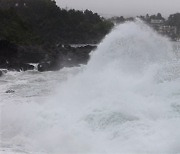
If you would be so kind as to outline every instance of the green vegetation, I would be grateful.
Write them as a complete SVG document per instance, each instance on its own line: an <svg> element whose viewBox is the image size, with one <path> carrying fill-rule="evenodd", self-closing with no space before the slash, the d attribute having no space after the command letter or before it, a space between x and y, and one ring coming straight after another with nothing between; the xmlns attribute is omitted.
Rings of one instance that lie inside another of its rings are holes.
<svg viewBox="0 0 180 154"><path fill-rule="evenodd" d="M13 9L8 9L10 10L0 10L0 38L3 39L9 40L13 42L22 44L32 43L38 41L38 40L36 36L30 29L28 25L18 16L17 12Z"/></svg>
<svg viewBox="0 0 180 154"><path fill-rule="evenodd" d="M0 0L0 39L6 39L12 42L19 44L25 44L29 45L40 44L46 44L69 43L95 43L101 40L104 36L104 35L108 33L113 26L111 22L104 19L97 14L92 12L93 11L85 10L86 11L68 10L62 9L57 6L54 0Z"/></svg>

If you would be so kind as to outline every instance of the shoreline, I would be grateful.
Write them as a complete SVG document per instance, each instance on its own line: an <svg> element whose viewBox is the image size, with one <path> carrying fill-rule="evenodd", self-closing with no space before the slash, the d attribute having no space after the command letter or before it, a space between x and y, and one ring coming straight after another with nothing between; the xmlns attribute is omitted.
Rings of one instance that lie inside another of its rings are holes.
<svg viewBox="0 0 180 154"><path fill-rule="evenodd" d="M55 46L47 46L49 47L41 46L21 46L10 42L6 40L0 40L0 51L1 49L0 58L0 69L4 69L18 71L23 71L32 70L36 69L41 72L46 71L56 71L61 69L64 67L70 67L77 66L81 64L86 64L88 61L90 57L89 53L93 51L97 46L97 44L59 44ZM36 64L36 66L33 65Z"/></svg>

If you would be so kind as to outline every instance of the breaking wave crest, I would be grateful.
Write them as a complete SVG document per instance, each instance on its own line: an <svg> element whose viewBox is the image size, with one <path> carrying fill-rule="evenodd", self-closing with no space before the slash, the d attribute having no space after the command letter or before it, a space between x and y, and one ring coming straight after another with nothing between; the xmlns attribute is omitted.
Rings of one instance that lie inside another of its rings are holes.
<svg viewBox="0 0 180 154"><path fill-rule="evenodd" d="M30 103L18 103L3 105L2 110L1 134L3 143L18 146L27 151L35 153L74 154L95 154L104 153L108 154L121 153L180 153L180 77L180 62L173 50L172 43L166 38L159 35L141 21L129 22L115 27L112 31L99 45L96 51L92 52L90 61L87 66L82 67L81 71L75 75L71 75L68 80L64 81L59 84L55 94L40 102L36 99Z"/></svg>

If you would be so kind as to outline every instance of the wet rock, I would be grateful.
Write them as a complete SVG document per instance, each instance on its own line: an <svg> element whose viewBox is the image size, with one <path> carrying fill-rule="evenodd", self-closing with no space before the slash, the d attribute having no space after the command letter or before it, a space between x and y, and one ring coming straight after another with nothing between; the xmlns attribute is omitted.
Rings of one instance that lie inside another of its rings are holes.
<svg viewBox="0 0 180 154"><path fill-rule="evenodd" d="M14 62L16 63L13 62L8 64L7 65L7 69L9 70L18 71L22 71L33 70L35 67L32 65L24 63L16 62L18 63Z"/></svg>
<svg viewBox="0 0 180 154"><path fill-rule="evenodd" d="M25 71L30 70L34 70L36 68L34 66L29 64L24 63L20 63L17 65L20 70Z"/></svg>
<svg viewBox="0 0 180 154"><path fill-rule="evenodd" d="M4 72L2 73L4 74L8 72L8 70L4 70L6 69L0 71Z"/></svg>
<svg viewBox="0 0 180 154"><path fill-rule="evenodd" d="M4 72L0 71L0 77L4 74L2 73Z"/></svg>
<svg viewBox="0 0 180 154"><path fill-rule="evenodd" d="M86 64L88 61L90 57L89 53L97 47L95 46L90 46L90 45L79 47L72 47L69 45L62 45L57 48L52 50L51 53L51 55L48 60L45 60L38 65L38 71L42 71L40 72L47 71L51 71L58 70L64 67L69 67L78 66L81 64Z"/></svg>
<svg viewBox="0 0 180 154"><path fill-rule="evenodd" d="M4 93L15 93L15 91L13 90L8 90Z"/></svg>
<svg viewBox="0 0 180 154"><path fill-rule="evenodd" d="M43 63L39 63L37 67L39 69L37 70L41 72L48 71L50 70L50 66L49 62L41 62Z"/></svg>
<svg viewBox="0 0 180 154"><path fill-rule="evenodd" d="M48 50L47 52L45 47L45 49L42 48L44 47L38 46L21 46L19 47L18 48L18 58L21 63L38 63L42 61L42 60L46 58Z"/></svg>
<svg viewBox="0 0 180 154"><path fill-rule="evenodd" d="M19 71L33 70L34 68L34 66L26 63L24 59L23 60L22 55L27 55L27 52L24 52L24 53L20 50L19 52L18 47L18 46L6 40L0 40L0 67L1 69L5 69ZM34 56L29 56L32 55L30 51L29 50L29 55L28 55L30 60L28 61L31 62L32 58L36 57Z"/></svg>
<svg viewBox="0 0 180 154"><path fill-rule="evenodd" d="M7 70L2 69L1 71L0 69L0 77L7 73L9 71Z"/></svg>
<svg viewBox="0 0 180 154"><path fill-rule="evenodd" d="M47 71L56 71L62 68L63 68L63 66L60 62L56 60L52 60L52 61L43 62L39 63L37 67L38 71L42 72Z"/></svg>
<svg viewBox="0 0 180 154"><path fill-rule="evenodd" d="M55 71L60 69L64 67L69 67L78 66L81 64L86 64L90 58L89 53L97 47L95 46L87 45L79 47L73 47L69 45L64 45L60 44L56 46L26 46L18 46L12 43L5 40L0 40L0 68L9 70L22 71L33 70L34 66L27 63L39 63L38 66L38 71L42 72L45 71Z"/></svg>

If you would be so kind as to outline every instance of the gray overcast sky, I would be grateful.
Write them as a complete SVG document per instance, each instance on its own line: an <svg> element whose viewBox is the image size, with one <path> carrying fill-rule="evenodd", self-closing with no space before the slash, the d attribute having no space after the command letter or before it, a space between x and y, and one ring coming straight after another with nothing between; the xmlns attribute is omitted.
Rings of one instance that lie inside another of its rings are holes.
<svg viewBox="0 0 180 154"><path fill-rule="evenodd" d="M180 0L56 0L58 5L61 7L64 7L78 9L82 10L87 9L94 11L103 15L116 15L131 16L144 15L147 13L152 14L154 13L155 14L159 12L163 14L162 15L166 16L170 14L180 12Z"/></svg>

